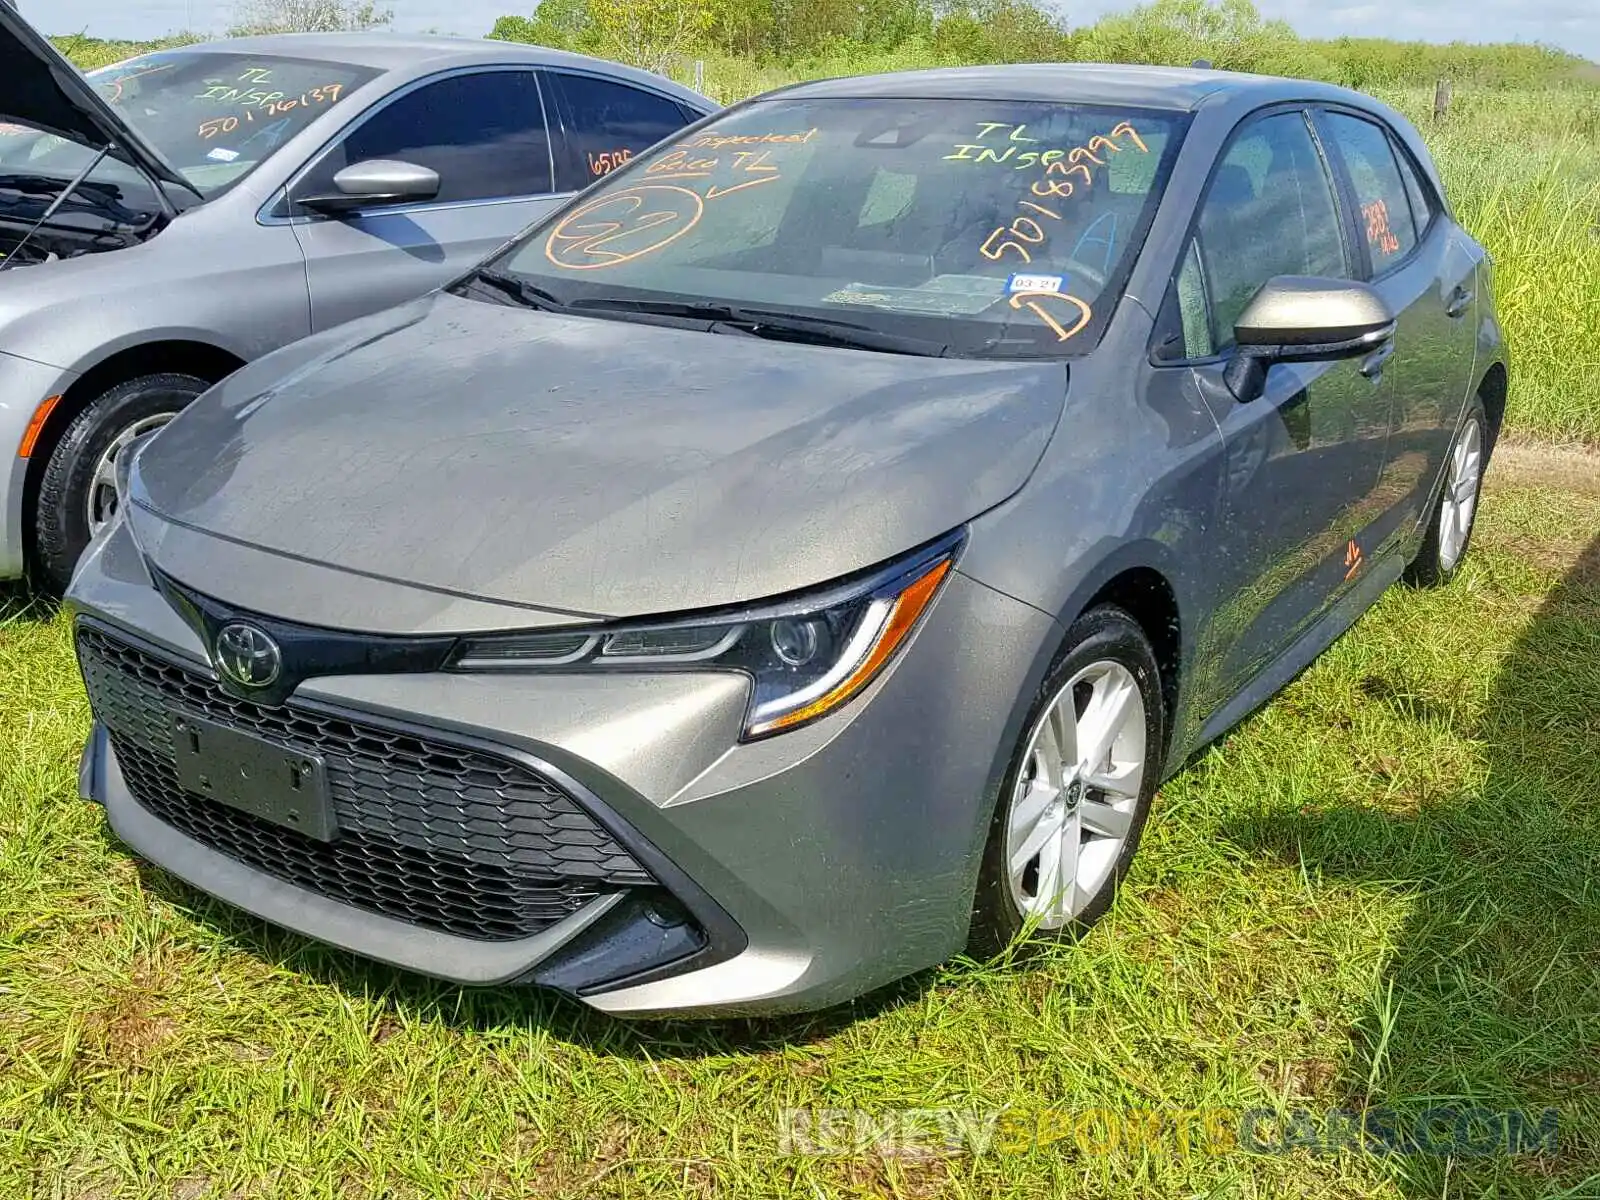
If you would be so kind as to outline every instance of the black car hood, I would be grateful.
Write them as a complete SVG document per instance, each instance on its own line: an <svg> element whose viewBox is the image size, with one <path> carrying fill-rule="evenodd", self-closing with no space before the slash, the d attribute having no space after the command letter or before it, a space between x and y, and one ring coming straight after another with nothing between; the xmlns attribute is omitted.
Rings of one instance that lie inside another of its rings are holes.
<svg viewBox="0 0 1600 1200"><path fill-rule="evenodd" d="M959 361L817 347L612 320L560 316L438 294L299 344L247 368L191 407L144 448L132 480L136 533L156 515L183 536L140 536L156 565L198 590L257 611L350 612L343 602L308 605L302 593L336 584L335 567L368 599L375 580L585 618L678 612L780 595L875 565L958 526L1019 490L1040 459L1066 401L1065 365ZM241 573L258 581L277 572L284 601L235 593ZM241 547L273 553L282 570L236 569ZM195 556L193 538L203 531L218 547ZM162 544L187 546L163 563Z"/></svg>
<svg viewBox="0 0 1600 1200"><path fill-rule="evenodd" d="M100 97L80 72L4 0L0 0L0 121L16 121L97 149L113 144L128 160L156 179L193 191L191 184Z"/></svg>

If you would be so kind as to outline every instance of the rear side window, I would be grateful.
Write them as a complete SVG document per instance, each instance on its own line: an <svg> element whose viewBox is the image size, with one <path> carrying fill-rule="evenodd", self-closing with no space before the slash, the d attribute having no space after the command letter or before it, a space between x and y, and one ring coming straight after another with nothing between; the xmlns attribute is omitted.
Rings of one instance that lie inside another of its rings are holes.
<svg viewBox="0 0 1600 1200"><path fill-rule="evenodd" d="M1409 254L1417 242L1417 231L1411 215L1411 204L1387 133L1377 125L1364 119L1333 112L1326 117L1331 137L1349 173L1360 209L1360 221L1376 275Z"/></svg>
<svg viewBox="0 0 1600 1200"><path fill-rule="evenodd" d="M1263 284L1276 275L1303 275L1344 278L1350 277L1332 184L1303 114L1295 112L1268 116L1247 124L1234 139L1212 178L1198 221L1198 263L1186 262L1181 277L1187 344L1192 348L1205 344L1195 329L1195 290L1203 276L1209 299L1211 343L1217 350L1233 344L1235 322Z"/></svg>
<svg viewBox="0 0 1600 1200"><path fill-rule="evenodd" d="M372 159L398 159L430 168L439 173L441 185L435 204L544 194L551 191L551 157L537 78L533 71L496 71L453 76L416 88L382 107L348 133L317 164L296 190L303 195L333 190L332 177L346 166Z"/></svg>
<svg viewBox="0 0 1600 1200"><path fill-rule="evenodd" d="M580 190L687 124L684 111L671 100L622 83L593 76L550 72L546 77L564 101L567 151L557 159L557 189L561 191Z"/></svg>

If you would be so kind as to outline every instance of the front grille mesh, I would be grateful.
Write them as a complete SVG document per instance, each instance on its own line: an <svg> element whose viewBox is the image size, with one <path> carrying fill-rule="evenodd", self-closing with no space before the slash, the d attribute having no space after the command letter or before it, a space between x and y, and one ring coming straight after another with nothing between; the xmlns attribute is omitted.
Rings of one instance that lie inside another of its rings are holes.
<svg viewBox="0 0 1600 1200"><path fill-rule="evenodd" d="M425 738L293 702L275 709L228 696L209 674L127 643L98 626L80 621L76 633L78 655L95 715L106 726L128 789L140 806L195 840L250 866L329 898L435 930L486 941L527 937L550 927L602 893L654 882L648 872L559 786L524 765L440 738ZM180 788L171 744L170 713L185 712L323 759L340 834L326 844Z"/></svg>

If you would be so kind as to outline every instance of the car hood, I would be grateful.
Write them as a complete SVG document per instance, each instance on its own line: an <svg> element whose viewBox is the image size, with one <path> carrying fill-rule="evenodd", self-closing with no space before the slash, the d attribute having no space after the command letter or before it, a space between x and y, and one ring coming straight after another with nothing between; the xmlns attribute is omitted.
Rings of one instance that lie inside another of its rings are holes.
<svg viewBox="0 0 1600 1200"><path fill-rule="evenodd" d="M369 599L374 580L585 618L671 613L781 595L875 565L959 525L1015 493L1036 466L1060 416L1066 393L1065 365L944 360L801 345L604 319L567 317L437 294L268 357L207 394L147 445L134 471L135 531L154 514L188 533L177 539L140 536L158 569L166 542L190 547L164 569L190 586L256 611L276 611L263 595L232 595L238 577L259 581L275 571L236 568L241 545L277 556L285 579L311 568L299 590L337 586L336 567ZM192 553L196 532L216 547L212 555Z"/></svg>
<svg viewBox="0 0 1600 1200"><path fill-rule="evenodd" d="M17 121L97 149L111 143L138 167L159 180L190 190L192 185L98 95L82 74L4 0L0 0L0 61L6 65L0 73L0 121Z"/></svg>

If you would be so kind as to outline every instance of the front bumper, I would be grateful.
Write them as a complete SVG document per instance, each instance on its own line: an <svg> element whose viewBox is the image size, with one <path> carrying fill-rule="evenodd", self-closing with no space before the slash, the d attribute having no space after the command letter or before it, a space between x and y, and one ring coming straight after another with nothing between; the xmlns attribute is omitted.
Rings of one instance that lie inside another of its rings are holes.
<svg viewBox="0 0 1600 1200"><path fill-rule="evenodd" d="M744 705L744 677L723 673L610 676L434 673L318 678L301 685L291 702L477 747L550 778L624 845L660 888L620 888L592 898L534 936L496 940L456 935L332 898L191 837L135 799L104 726L98 724L83 757L82 791L105 805L115 833L139 853L187 881L267 920L382 961L465 984L532 982L556 987L603 1011L629 1016L754 1014L813 1009L839 1002L942 960L964 944L981 852L1000 775L1059 629L1050 617L955 573L912 642L866 692L840 712L807 728L747 745L736 740ZM79 619L209 676L200 641L150 584L126 530L120 528L85 559L70 595ZM688 914L697 942L685 943L672 914ZM664 894L672 900L665 925L647 898Z"/></svg>

